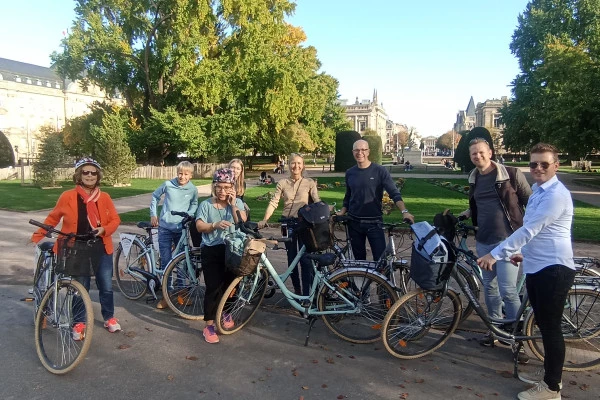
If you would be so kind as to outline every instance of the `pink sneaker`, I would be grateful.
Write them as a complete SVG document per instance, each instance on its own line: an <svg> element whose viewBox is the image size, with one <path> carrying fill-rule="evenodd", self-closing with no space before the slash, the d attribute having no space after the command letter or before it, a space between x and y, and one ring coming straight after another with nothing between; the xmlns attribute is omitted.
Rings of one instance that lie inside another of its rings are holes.
<svg viewBox="0 0 600 400"><path fill-rule="evenodd" d="M72 337L74 341L82 341L85 337L85 331L86 327L85 323L77 323L73 326L72 333Z"/></svg>
<svg viewBox="0 0 600 400"><path fill-rule="evenodd" d="M104 327L107 328L110 333L113 333L121 330L121 327L116 318L113 317L106 321L105 320Z"/></svg>
<svg viewBox="0 0 600 400"><path fill-rule="evenodd" d="M222 325L224 329L228 330L232 329L235 325L235 322L234 322L232 317L231 314L226 314L225 312L222 316Z"/></svg>
<svg viewBox="0 0 600 400"><path fill-rule="evenodd" d="M214 325L208 325L204 328L203 333L203 335L206 341L207 342L212 344L217 343L219 342L219 338L215 331Z"/></svg>

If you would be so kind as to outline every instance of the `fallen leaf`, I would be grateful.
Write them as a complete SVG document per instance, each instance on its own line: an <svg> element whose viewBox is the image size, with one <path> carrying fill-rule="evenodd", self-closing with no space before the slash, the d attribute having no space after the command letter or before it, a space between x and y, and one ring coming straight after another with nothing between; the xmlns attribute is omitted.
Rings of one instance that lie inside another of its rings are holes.
<svg viewBox="0 0 600 400"><path fill-rule="evenodd" d="M339 354L337 354L336 357L338 358L342 358L343 356Z"/></svg>
<svg viewBox="0 0 600 400"><path fill-rule="evenodd" d="M264 368L268 371L271 371L273 369L269 367Z"/></svg>
<svg viewBox="0 0 600 400"><path fill-rule="evenodd" d="M504 378L513 378L513 373L509 371L499 371L498 373Z"/></svg>
<svg viewBox="0 0 600 400"><path fill-rule="evenodd" d="M340 395L337 396L337 399L344 399L345 397L345 396L340 394Z"/></svg>
<svg viewBox="0 0 600 400"><path fill-rule="evenodd" d="M145 329L150 332L153 332L153 329L146 327Z"/></svg>
<svg viewBox="0 0 600 400"><path fill-rule="evenodd" d="M315 364L318 363L318 360L313 359L311 362Z"/></svg>
<svg viewBox="0 0 600 400"><path fill-rule="evenodd" d="M195 361L199 359L195 356L186 356L186 359L188 360Z"/></svg>
<svg viewBox="0 0 600 400"><path fill-rule="evenodd" d="M397 385L402 388L405 388L405 386L406 385L402 384Z"/></svg>
<svg viewBox="0 0 600 400"><path fill-rule="evenodd" d="M401 366L400 369L402 370L406 370L406 367Z"/></svg>
<svg viewBox="0 0 600 400"><path fill-rule="evenodd" d="M122 344L118 346L118 349L121 350L127 349L131 347L130 345L126 344Z"/></svg>
<svg viewBox="0 0 600 400"><path fill-rule="evenodd" d="M349 358L354 359L355 359L355 356L354 355L350 355Z"/></svg>
<svg viewBox="0 0 600 400"><path fill-rule="evenodd" d="M407 399L409 395L408 393L401 393L399 398L402 399Z"/></svg>
<svg viewBox="0 0 600 400"><path fill-rule="evenodd" d="M293 371L292 374L294 376L298 376L298 372L297 371Z"/></svg>
<svg viewBox="0 0 600 400"><path fill-rule="evenodd" d="M568 384L573 385L577 385L577 382L572 380L568 382L570 383Z"/></svg>
<svg viewBox="0 0 600 400"><path fill-rule="evenodd" d="M322 388L326 388L329 387L325 384L322 384L321 386Z"/></svg>
<svg viewBox="0 0 600 400"><path fill-rule="evenodd" d="M485 397L483 395L479 393L475 393L476 396L481 398Z"/></svg>
<svg viewBox="0 0 600 400"><path fill-rule="evenodd" d="M133 338L137 336L135 335L137 335L135 331L128 331L130 332L126 332L124 335L130 338Z"/></svg>
<svg viewBox="0 0 600 400"><path fill-rule="evenodd" d="M424 383L425 380L421 378L418 378L413 381L416 383Z"/></svg>
<svg viewBox="0 0 600 400"><path fill-rule="evenodd" d="M302 386L303 391L304 390L308 390L310 388L307 386Z"/></svg>
<svg viewBox="0 0 600 400"><path fill-rule="evenodd" d="M587 391L589 387L589 385L587 384L583 384L579 386L580 390Z"/></svg>
<svg viewBox="0 0 600 400"><path fill-rule="evenodd" d="M174 380L174 376L172 375L168 375L167 378L167 380L172 381Z"/></svg>
<svg viewBox="0 0 600 400"><path fill-rule="evenodd" d="M454 388L458 389L462 389L462 386L458 385L455 385Z"/></svg>
<svg viewBox="0 0 600 400"><path fill-rule="evenodd" d="M330 364L335 364L334 360L331 358L326 358L326 362Z"/></svg>
<svg viewBox="0 0 600 400"><path fill-rule="evenodd" d="M300 400L304 400L304 396L300 396L299 399Z"/></svg>

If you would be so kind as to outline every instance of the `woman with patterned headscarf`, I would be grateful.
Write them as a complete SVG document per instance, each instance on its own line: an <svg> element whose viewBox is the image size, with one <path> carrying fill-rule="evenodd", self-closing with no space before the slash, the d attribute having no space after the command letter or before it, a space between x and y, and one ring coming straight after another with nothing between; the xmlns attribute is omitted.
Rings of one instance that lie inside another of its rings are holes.
<svg viewBox="0 0 600 400"><path fill-rule="evenodd" d="M235 278L225 267L225 244L224 239L230 226L238 222L238 211L243 221L247 220L242 200L236 197L235 182L235 175L233 170L229 168L224 168L216 171L213 177L213 196L199 204L196 216L196 228L202 235L202 245L201 258L206 286L206 292L204 302L204 318L206 325L203 331L203 336L208 343L218 343L219 339L215 331L214 322L217 308L224 291ZM228 329L232 328L234 323L230 316L225 315L222 322L224 327Z"/></svg>

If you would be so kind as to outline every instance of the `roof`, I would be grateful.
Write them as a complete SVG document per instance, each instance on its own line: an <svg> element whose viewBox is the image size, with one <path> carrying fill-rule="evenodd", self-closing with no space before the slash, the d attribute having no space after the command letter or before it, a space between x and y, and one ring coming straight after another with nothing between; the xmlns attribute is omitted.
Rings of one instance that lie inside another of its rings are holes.
<svg viewBox="0 0 600 400"><path fill-rule="evenodd" d="M35 78L48 81L58 82L62 83L63 79L50 68L12 60L3 58L0 58L0 74L2 74L4 80L14 80L14 78L18 76L22 78L28 77L29 78Z"/></svg>

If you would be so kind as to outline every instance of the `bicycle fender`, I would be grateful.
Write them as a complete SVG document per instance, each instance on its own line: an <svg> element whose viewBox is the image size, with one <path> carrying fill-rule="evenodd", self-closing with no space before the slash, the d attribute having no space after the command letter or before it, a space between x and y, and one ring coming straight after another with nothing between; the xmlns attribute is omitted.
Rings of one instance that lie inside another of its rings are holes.
<svg viewBox="0 0 600 400"><path fill-rule="evenodd" d="M375 275L379 277L383 280L387 282L388 281L386 277L382 274L371 268L359 267L349 267L341 269L335 271L330 275L327 278L332 279L349 271L367 272L373 275Z"/></svg>

